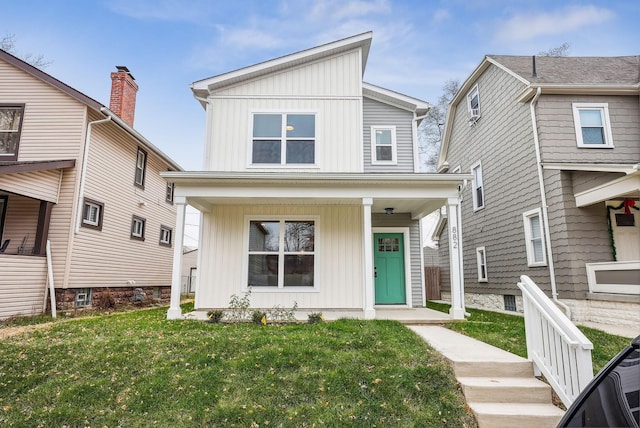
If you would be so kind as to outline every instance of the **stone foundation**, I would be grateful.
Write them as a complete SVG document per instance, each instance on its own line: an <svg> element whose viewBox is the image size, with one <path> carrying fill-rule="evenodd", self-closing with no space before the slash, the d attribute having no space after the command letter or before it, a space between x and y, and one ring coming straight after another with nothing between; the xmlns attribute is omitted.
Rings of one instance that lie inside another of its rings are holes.
<svg viewBox="0 0 640 428"><path fill-rule="evenodd" d="M479 294L465 293L465 307L486 310L511 314L522 314L523 310L522 297L518 295L515 296L516 307L516 311L509 311L505 310L504 299L503 295L489 294ZM451 303L451 294L448 292L442 292L441 294L442 300Z"/></svg>
<svg viewBox="0 0 640 428"><path fill-rule="evenodd" d="M96 309L107 309L110 307L116 307L133 304L144 304L170 301L171 290L171 286L163 286L159 287L119 287L115 288L103 287L96 287L92 288L91 305L76 307L75 302L77 289L73 288L65 289L55 289L56 303L57 310ZM159 296L157 296L156 289L159 289Z"/></svg>

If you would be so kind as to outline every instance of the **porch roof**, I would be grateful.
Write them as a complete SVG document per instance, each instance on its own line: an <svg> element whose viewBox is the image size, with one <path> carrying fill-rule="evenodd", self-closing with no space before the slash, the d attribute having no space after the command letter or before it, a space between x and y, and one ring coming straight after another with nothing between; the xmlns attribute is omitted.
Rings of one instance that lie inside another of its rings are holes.
<svg viewBox="0 0 640 428"><path fill-rule="evenodd" d="M160 174L168 181L175 184L175 199L182 198L189 204L201 211L208 212L214 205L245 204L278 205L361 205L363 198L373 198L372 213L385 213L385 208L394 208L395 213L410 212L413 219L419 219L446 204L448 198L458 198L458 186L472 178L470 174L388 174L338 173L271 173L259 172L225 173L205 171L194 172L164 172Z"/></svg>
<svg viewBox="0 0 640 428"><path fill-rule="evenodd" d="M56 169L72 168L75 166L75 162L74 158L69 160L59 160L37 161L22 161L0 162L0 174L21 173L25 172L40 171Z"/></svg>

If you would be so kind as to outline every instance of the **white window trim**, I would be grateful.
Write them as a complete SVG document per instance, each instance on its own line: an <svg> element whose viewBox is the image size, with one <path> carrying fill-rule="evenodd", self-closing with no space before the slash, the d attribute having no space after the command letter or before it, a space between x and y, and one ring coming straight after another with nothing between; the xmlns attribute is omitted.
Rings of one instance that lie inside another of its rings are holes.
<svg viewBox="0 0 640 428"><path fill-rule="evenodd" d="M488 282L488 273L487 266L486 251L484 246L476 248L477 267L478 277L478 282ZM484 273L485 273L484 277L481 275L483 263L484 261Z"/></svg>
<svg viewBox="0 0 640 428"><path fill-rule="evenodd" d="M371 163L374 165L397 165L397 147L396 130L396 126L377 126L371 126L370 130L371 150ZM392 160L377 160L377 156L376 149L377 148L375 134L378 130L391 130L391 136Z"/></svg>
<svg viewBox="0 0 640 428"><path fill-rule="evenodd" d="M613 140L610 121L608 107L608 103L573 103L572 106L573 114L576 136L577 146L581 148L601 149L604 148L614 148ZM605 142L606 143L601 145L593 144L584 144L583 139L581 121L579 112L582 110L600 110L602 120Z"/></svg>
<svg viewBox="0 0 640 428"><path fill-rule="evenodd" d="M300 169L302 168L315 169L319 168L318 159L318 151L319 131L318 127L319 119L319 113L315 111L293 110L289 111L277 110L259 110L249 112L248 142L247 159L247 168L263 168L267 169L274 168L283 168ZM286 163L286 124L282 120L282 130L281 143L281 152L280 163L253 163L252 155L253 151L253 124L254 116L261 114L278 114L282 116L299 114L302 115L311 115L315 116L315 134L313 138L314 144L314 163Z"/></svg>
<svg viewBox="0 0 640 428"><path fill-rule="evenodd" d="M477 83L469 92L466 97L467 107L467 114L468 120L470 125L473 125L479 119L481 115L481 110L479 94L478 85ZM475 94L477 95L478 103L477 111L472 113L471 101Z"/></svg>
<svg viewBox="0 0 640 428"><path fill-rule="evenodd" d="M540 208L536 208L522 214L524 230L526 251L528 266L531 267L547 266L546 246L545 237L544 224L542 220L542 212ZM540 235L542 251L542 261L536 261L534 249L531 240L532 240L531 225L531 218L537 216L540 223Z"/></svg>
<svg viewBox="0 0 640 428"><path fill-rule="evenodd" d="M473 176L472 181L472 189L473 210L474 212L485 208L486 204L486 195L484 182L485 180L481 161L478 161L471 165L470 170ZM476 180L474 171L476 168L480 168L480 174L482 182L482 205L478 205L476 190Z"/></svg>
<svg viewBox="0 0 640 428"><path fill-rule="evenodd" d="M320 291L319 283L320 261L319 239L320 221L320 215L247 215L244 217L243 244L243 267L242 292L250 291L253 293L313 293ZM248 284L250 225L250 221L267 221L265 220L280 221L314 221L314 287L305 287L301 286L295 287L283 287L284 276L279 276L279 283L277 287L253 286L249 288Z"/></svg>

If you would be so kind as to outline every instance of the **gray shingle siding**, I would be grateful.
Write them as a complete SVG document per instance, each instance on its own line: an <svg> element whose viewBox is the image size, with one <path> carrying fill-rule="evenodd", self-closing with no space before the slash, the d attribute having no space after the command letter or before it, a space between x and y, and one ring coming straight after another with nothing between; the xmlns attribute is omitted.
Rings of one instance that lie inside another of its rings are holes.
<svg viewBox="0 0 640 428"><path fill-rule="evenodd" d="M363 147L364 173L377 172L388 172L401 173L414 172L413 119L413 113L365 97L363 100ZM396 126L397 165L373 165L371 157L371 126Z"/></svg>
<svg viewBox="0 0 640 428"><path fill-rule="evenodd" d="M586 171L572 171L573 194L579 193L598 186L626 175L623 173L589 172Z"/></svg>
<svg viewBox="0 0 640 428"><path fill-rule="evenodd" d="M410 214L406 213L397 213L391 216L383 214L372 214L372 227L409 227L411 272L411 296L409 297L414 307L422 306L423 287L422 284L422 272L421 247L420 226L418 221L412 220Z"/></svg>

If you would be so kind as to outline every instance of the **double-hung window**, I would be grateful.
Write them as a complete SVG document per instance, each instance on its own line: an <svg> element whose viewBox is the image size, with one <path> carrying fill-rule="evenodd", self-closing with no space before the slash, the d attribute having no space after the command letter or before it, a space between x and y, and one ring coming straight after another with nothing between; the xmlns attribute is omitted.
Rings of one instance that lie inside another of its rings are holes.
<svg viewBox="0 0 640 428"><path fill-rule="evenodd" d="M171 228L167 226L161 225L160 232L160 237L159 244L163 246L167 246L169 247L171 246L172 236L172 228Z"/></svg>
<svg viewBox="0 0 640 428"><path fill-rule="evenodd" d="M24 105L0 105L0 161L12 161L17 160L21 129L24 110Z"/></svg>
<svg viewBox="0 0 640 428"><path fill-rule="evenodd" d="M146 168L147 152L138 147L136 162L135 176L134 183L136 187L144 188Z"/></svg>
<svg viewBox="0 0 640 428"><path fill-rule="evenodd" d="M477 247L476 250L477 262L478 278L478 282L487 282L488 278L486 260L486 254L485 247Z"/></svg>
<svg viewBox="0 0 640 428"><path fill-rule="evenodd" d="M146 219L139 217L134 215L132 219L131 230L131 239L141 240L144 241L145 239L145 233Z"/></svg>
<svg viewBox="0 0 640 428"><path fill-rule="evenodd" d="M483 177L482 166L480 161L479 161L472 165L471 170L473 177L472 185L473 199L473 203L474 211L481 209L485 207L485 200L483 182Z"/></svg>
<svg viewBox="0 0 640 428"><path fill-rule="evenodd" d="M88 198L84 198L83 213L82 221L81 226L94 229L101 230L102 228L103 213L104 209L104 204L94 200Z"/></svg>
<svg viewBox="0 0 640 428"><path fill-rule="evenodd" d="M165 198L166 202L173 204L174 195L174 191L175 187L174 183L167 183L166 188L166 193Z"/></svg>
<svg viewBox="0 0 640 428"><path fill-rule="evenodd" d="M523 217L525 240L526 250L528 265L532 267L537 266L546 266L546 254L541 211L539 208L523 213Z"/></svg>
<svg viewBox="0 0 640 428"><path fill-rule="evenodd" d="M255 113L253 117L253 127L251 157L251 164L292 165L306 165L315 163L315 114L295 114Z"/></svg>
<svg viewBox="0 0 640 428"><path fill-rule="evenodd" d="M480 117L480 107L479 96L478 85L475 85L472 89L467 95L467 109L468 117L470 124L474 124Z"/></svg>
<svg viewBox="0 0 640 428"><path fill-rule="evenodd" d="M396 126L371 126L371 148L372 164L397 164L396 134Z"/></svg>
<svg viewBox="0 0 640 428"><path fill-rule="evenodd" d="M573 103L572 105L576 134L577 146L583 148L613 148L613 141L609 117L608 104L604 103L593 104L589 103Z"/></svg>
<svg viewBox="0 0 640 428"><path fill-rule="evenodd" d="M268 219L264 220L250 220L248 224L248 268L247 287L272 287L276 289L304 287L315 287L315 245L316 221L308 219L299 220L289 219Z"/></svg>

